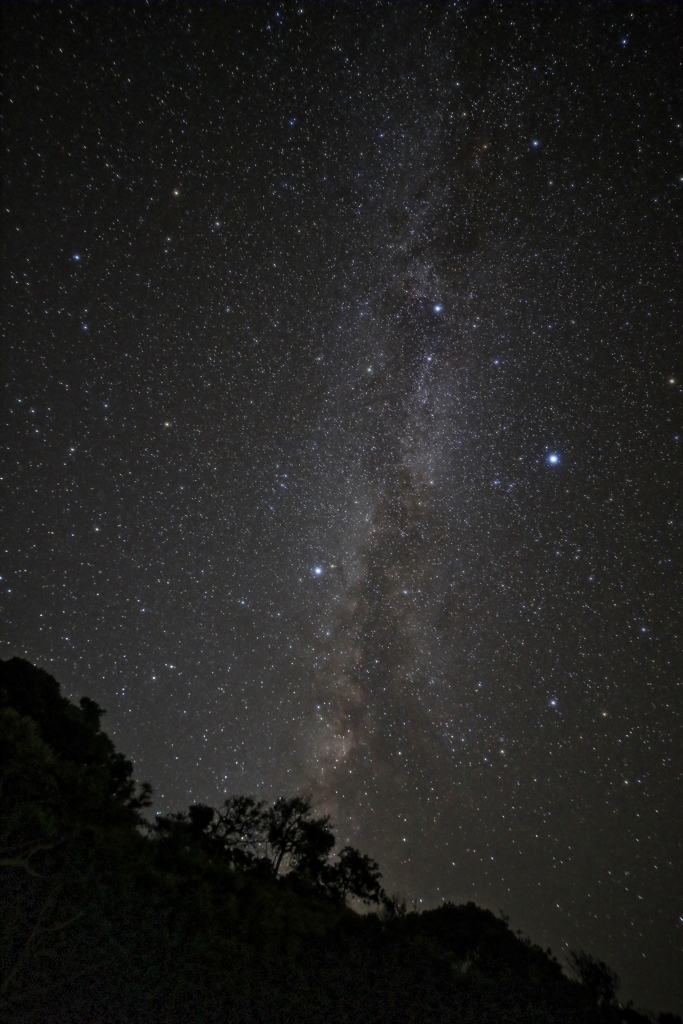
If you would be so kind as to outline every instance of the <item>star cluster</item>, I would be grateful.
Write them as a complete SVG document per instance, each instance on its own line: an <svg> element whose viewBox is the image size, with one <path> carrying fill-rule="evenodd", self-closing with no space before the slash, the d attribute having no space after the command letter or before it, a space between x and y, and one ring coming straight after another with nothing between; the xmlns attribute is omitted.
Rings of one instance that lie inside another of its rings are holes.
<svg viewBox="0 0 683 1024"><path fill-rule="evenodd" d="M496 910L559 956L582 946L608 962L624 978L625 994L647 1005L683 1009L681 682L681 216L683 169L679 52L683 12L677 5L451 4L8 5L3 9L7 151L3 194L5 319L3 462L2 655L20 654L51 670L74 697L86 692L108 709L105 727L155 787L157 808L173 809L239 792L270 796L308 791L334 817L338 835L379 859L387 886L425 905L471 899Z"/></svg>

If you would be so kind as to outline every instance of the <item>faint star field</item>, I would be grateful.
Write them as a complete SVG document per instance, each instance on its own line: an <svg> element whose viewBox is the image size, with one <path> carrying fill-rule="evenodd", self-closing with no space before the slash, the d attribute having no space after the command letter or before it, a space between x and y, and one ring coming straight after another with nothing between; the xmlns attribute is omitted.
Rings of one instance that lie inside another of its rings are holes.
<svg viewBox="0 0 683 1024"><path fill-rule="evenodd" d="M637 1003L683 1011L683 766L681 761L682 371L681 221L683 174L680 54L683 8L672 4L93 4L5 5L4 330L2 656L21 655L52 671L72 698L87 694L107 708L104 727L153 787L158 810L237 794L311 794L336 823L336 835L380 860L386 888L428 905L471 899L494 910L559 957L583 947L614 968Z"/></svg>

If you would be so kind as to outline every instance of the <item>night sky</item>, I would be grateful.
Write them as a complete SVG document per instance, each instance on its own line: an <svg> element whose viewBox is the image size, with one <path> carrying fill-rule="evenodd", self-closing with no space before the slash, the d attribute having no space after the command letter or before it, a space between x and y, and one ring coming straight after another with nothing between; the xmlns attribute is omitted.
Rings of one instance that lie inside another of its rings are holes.
<svg viewBox="0 0 683 1024"><path fill-rule="evenodd" d="M154 787L157 810L248 792L263 798L307 792L333 817L338 837L379 859L386 887L426 906L475 899L561 957L582 946L622 976L622 997L656 1009L683 1010L683 828L681 589L683 558L683 218L683 3L271 3L3 4L4 156L1 656L21 655L51 671L74 699L86 693L108 709L104 727Z"/></svg>

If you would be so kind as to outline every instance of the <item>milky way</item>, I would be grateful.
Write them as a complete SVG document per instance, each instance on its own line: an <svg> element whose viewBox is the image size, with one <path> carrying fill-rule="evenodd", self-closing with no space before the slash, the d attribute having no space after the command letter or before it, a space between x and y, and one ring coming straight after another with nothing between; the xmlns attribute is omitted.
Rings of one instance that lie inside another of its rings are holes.
<svg viewBox="0 0 683 1024"><path fill-rule="evenodd" d="M4 201L5 335L3 655L20 654L51 670L72 697L87 693L107 709L105 727L153 786L160 810L247 792L265 797L309 791L348 841L380 860L386 887L424 906L470 899L509 915L513 925L561 957L581 946L608 962L624 979L624 996L657 1008L683 1009L681 681L681 212L683 173L679 45L683 8L672 4L3 5L7 143Z"/></svg>

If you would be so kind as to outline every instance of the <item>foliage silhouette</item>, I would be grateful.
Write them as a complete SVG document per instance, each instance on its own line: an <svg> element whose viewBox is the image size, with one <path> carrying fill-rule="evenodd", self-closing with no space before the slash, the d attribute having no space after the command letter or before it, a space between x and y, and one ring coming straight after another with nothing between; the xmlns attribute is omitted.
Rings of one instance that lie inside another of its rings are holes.
<svg viewBox="0 0 683 1024"><path fill-rule="evenodd" d="M342 848L336 863L329 858L336 841L329 825L329 816L313 817L311 797L278 798L272 806L245 796L232 796L219 811L202 804L192 805L186 813L157 817L152 830L157 840L168 847L201 848L208 857L226 862L242 870L287 877L307 884L322 895L343 904L350 895L366 904L377 903L386 898L380 883L381 874L377 863L351 846Z"/></svg>
<svg viewBox="0 0 683 1024"><path fill-rule="evenodd" d="M328 869L326 891L333 897L344 903L349 895L366 904L379 904L386 897L380 883L381 876L378 863L349 845L341 850L337 864Z"/></svg>
<svg viewBox="0 0 683 1024"><path fill-rule="evenodd" d="M581 952L575 960L582 982L569 979L551 954L513 934L506 921L470 903L417 913L382 890L377 862L349 846L336 855L329 818L315 814L309 797L281 798L270 805L247 796L230 796L218 810L198 803L182 813L144 818L151 789L135 785L131 766L100 728L102 709L85 698L78 707L61 696L55 679L24 661L0 662L0 985L0 1018L23 1024L50 1020L51 1024L147 1024L151 1019L173 1024L389 1024L505 1021L511 1024L594 1024L606 1020L635 1024L652 1019L615 1001L616 979L604 964ZM346 904L352 897L380 910L358 914ZM675 1017L660 1015L660 1024L681 1024Z"/></svg>
<svg viewBox="0 0 683 1024"><path fill-rule="evenodd" d="M582 950L570 952L570 962L573 970L590 992L598 1006L605 1011L615 1004L617 992L620 984L618 976L602 961Z"/></svg>

